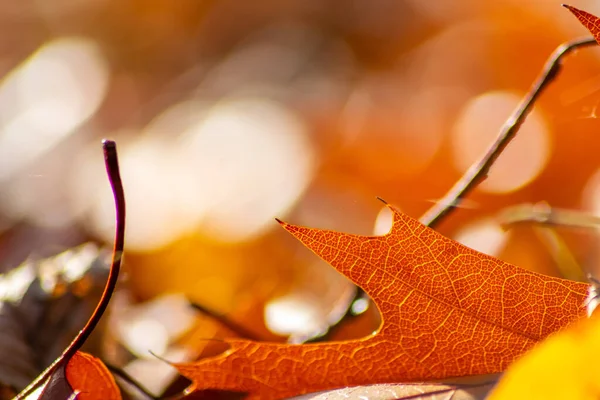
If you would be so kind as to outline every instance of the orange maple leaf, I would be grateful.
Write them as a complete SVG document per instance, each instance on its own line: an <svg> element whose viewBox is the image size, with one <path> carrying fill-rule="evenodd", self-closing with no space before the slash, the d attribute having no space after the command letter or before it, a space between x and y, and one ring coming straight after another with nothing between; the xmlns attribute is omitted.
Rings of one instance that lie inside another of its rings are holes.
<svg viewBox="0 0 600 400"><path fill-rule="evenodd" d="M73 356L69 358L68 362L60 364L54 371L39 397L42 400L56 399L65 400L69 399L86 400L122 400L120 391L112 375L102 361L91 355L78 350Z"/></svg>
<svg viewBox="0 0 600 400"><path fill-rule="evenodd" d="M368 384L418 381L494 373L502 371L520 355L549 334L569 324L585 312L583 305L588 285L534 273L473 250L445 237L390 206L393 213L393 226L388 234L376 237L356 235L279 223L310 249L367 292L379 308L384 322L372 336L351 341L296 345L254 342L247 340L226 340L230 348L221 355L189 363L173 364L179 371L194 382L193 390L214 389L248 392L250 399L278 399L327 389Z"/></svg>
<svg viewBox="0 0 600 400"><path fill-rule="evenodd" d="M121 400L122 398L118 387L112 375L104 364L97 358L89 354L82 352L77 352L69 361L66 367L66 378L74 393L79 392L77 400Z"/></svg>

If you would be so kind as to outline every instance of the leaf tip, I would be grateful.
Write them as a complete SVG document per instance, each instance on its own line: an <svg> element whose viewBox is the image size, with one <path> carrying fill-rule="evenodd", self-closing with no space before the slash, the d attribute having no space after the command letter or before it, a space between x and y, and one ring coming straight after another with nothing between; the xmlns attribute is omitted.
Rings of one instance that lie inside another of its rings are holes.
<svg viewBox="0 0 600 400"><path fill-rule="evenodd" d="M285 226L287 225L287 223L283 221L278 218L275 218L275 219L280 225Z"/></svg>
<svg viewBox="0 0 600 400"><path fill-rule="evenodd" d="M389 206L389 203L382 198L378 196L375 198L380 201L387 206Z"/></svg>
<svg viewBox="0 0 600 400"><path fill-rule="evenodd" d="M594 15L569 5L563 4L563 6L569 10L579 21L594 37L599 44L600 42L600 19Z"/></svg>

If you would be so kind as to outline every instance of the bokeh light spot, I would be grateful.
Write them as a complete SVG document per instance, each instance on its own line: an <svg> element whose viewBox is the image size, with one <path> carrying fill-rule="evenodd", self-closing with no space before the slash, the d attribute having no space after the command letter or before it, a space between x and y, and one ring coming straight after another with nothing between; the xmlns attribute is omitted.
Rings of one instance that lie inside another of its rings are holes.
<svg viewBox="0 0 600 400"><path fill-rule="evenodd" d="M315 164L315 153L307 135L305 126L292 112L280 104L264 98L237 98L222 102L213 107L202 122L189 128L180 142L182 148L181 157L186 160L187 167L194 171L194 184L199 190L195 209L201 220L200 230L214 238L226 242L244 241L275 227L274 216L282 217L295 203L311 181Z"/></svg>
<svg viewBox="0 0 600 400"><path fill-rule="evenodd" d="M490 219L483 219L462 227L454 236L454 240L455 240L470 248L489 255L497 256L504 246L509 235L502 229L498 223Z"/></svg>
<svg viewBox="0 0 600 400"><path fill-rule="evenodd" d="M284 335L310 335L326 329L326 325L322 323L325 319L321 312L321 308L317 301L313 301L304 293L296 292L270 301L265 307L265 324L269 330L277 334Z"/></svg>
<svg viewBox="0 0 600 400"><path fill-rule="evenodd" d="M375 225L373 230L373 234L378 236L387 234L390 230L392 226L393 220L393 214L390 208L384 205L381 209L376 218Z"/></svg>
<svg viewBox="0 0 600 400"><path fill-rule="evenodd" d="M0 121L5 121L0 127L0 180L10 176L19 169L41 155L55 145L94 113L104 98L109 78L109 67L93 41L83 38L75 37L60 39L47 43L14 70L5 78L0 87Z"/></svg>
<svg viewBox="0 0 600 400"><path fill-rule="evenodd" d="M548 160L551 148L551 138L542 114L534 108L514 139L502 153L490 171L488 178L478 188L491 193L505 193L515 191L533 181L543 170ZM455 123L452 136L453 158L455 166L462 172L467 170L470 166L480 158L495 140L501 127L519 103L521 98L513 93L505 91L489 92L474 98L466 104Z"/></svg>

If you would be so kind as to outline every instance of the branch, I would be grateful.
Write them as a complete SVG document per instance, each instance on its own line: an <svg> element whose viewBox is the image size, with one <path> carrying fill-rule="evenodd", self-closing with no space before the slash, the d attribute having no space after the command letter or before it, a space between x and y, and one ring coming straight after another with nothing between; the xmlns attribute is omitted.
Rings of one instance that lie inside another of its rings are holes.
<svg viewBox="0 0 600 400"><path fill-rule="evenodd" d="M548 85L555 79L560 71L562 59L576 49L597 44L595 38L583 38L564 43L555 50L546 63L542 71L513 113L504 124L496 140L480 160L472 165L463 176L450 190L445 196L420 218L421 223L433 228L449 213L459 204L461 200L486 178L491 167L505 148L515 136L537 99Z"/></svg>
<svg viewBox="0 0 600 400"><path fill-rule="evenodd" d="M111 373L115 376L121 379L128 384L132 386L142 394L148 398L154 400L158 400L159 398L151 393L144 387L135 379L133 377L123 370L114 365L103 360L104 364Z"/></svg>
<svg viewBox="0 0 600 400"><path fill-rule="evenodd" d="M241 325L231 320L225 315L218 313L211 309L199 303L190 303L193 308L202 313L217 321L231 331L240 337L256 341L262 340L253 333Z"/></svg>
<svg viewBox="0 0 600 400"><path fill-rule="evenodd" d="M125 216L125 201L123 188L119 172L119 168L115 141L103 140L103 149L107 173L114 195L116 210L116 229L112 259L110 270L106 285L101 298L94 312L84 327L65 350L60 357L37 377L31 384L15 397L14 400L22 400L32 393L35 389L52 376L55 371L72 357L81 347L89 337L100 320L108 305L117 283L124 246Z"/></svg>
<svg viewBox="0 0 600 400"><path fill-rule="evenodd" d="M600 217L594 215L586 212L551 207L546 202L540 202L536 204L523 204L510 207L500 212L498 219L502 227L506 228L510 225L526 223L572 228L591 229L600 230Z"/></svg>

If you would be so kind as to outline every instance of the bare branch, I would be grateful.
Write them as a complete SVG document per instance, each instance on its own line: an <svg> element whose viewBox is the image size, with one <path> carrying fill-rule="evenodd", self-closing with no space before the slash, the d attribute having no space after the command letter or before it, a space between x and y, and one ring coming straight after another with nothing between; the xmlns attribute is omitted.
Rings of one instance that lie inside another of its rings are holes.
<svg viewBox="0 0 600 400"><path fill-rule="evenodd" d="M510 225L525 223L556 226L577 229L600 229L600 217L594 215L586 212L551 207L544 202L533 204L523 204L510 207L504 210L498 215L498 219L501 225L506 228Z"/></svg>
<svg viewBox="0 0 600 400"><path fill-rule="evenodd" d="M473 164L444 197L421 217L420 222L430 227L434 227L457 206L459 202L487 177L490 168L502 152L514 137L538 98L544 90L557 76L560 71L562 59L576 49L596 45L596 40L590 37L575 40L562 44L555 50L546 63L542 71L511 116L507 119L495 141L479 161Z"/></svg>

